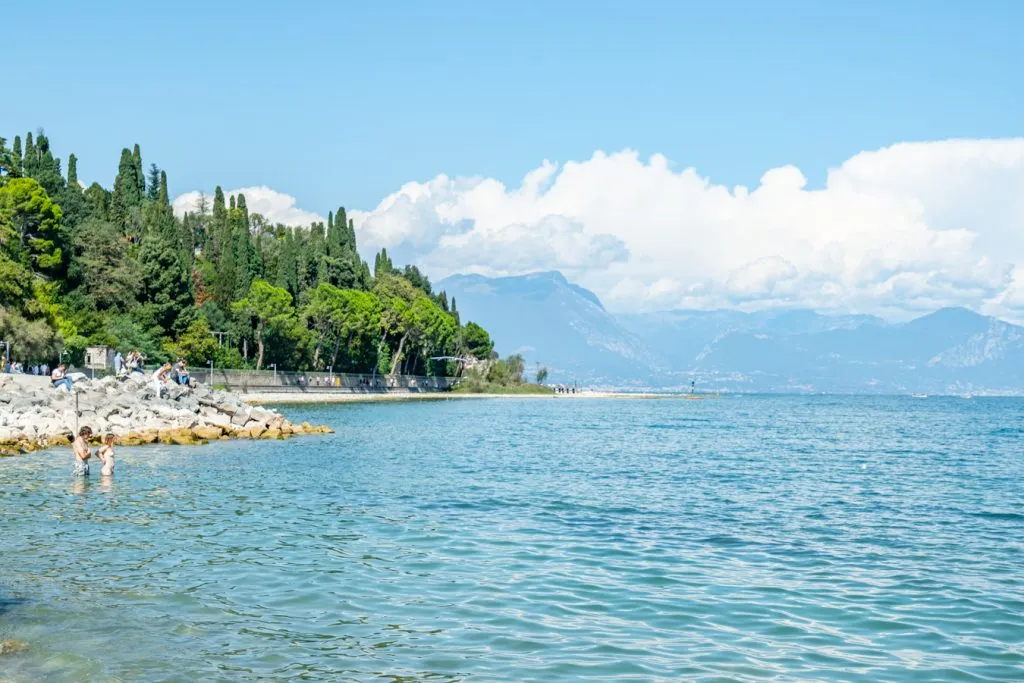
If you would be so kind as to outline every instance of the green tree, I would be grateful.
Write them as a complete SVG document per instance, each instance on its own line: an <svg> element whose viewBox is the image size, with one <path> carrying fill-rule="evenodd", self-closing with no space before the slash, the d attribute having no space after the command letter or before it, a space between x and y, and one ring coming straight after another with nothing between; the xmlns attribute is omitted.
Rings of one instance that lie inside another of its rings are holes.
<svg viewBox="0 0 1024 683"><path fill-rule="evenodd" d="M133 148L132 155L133 173L136 183L137 194L140 200L146 196L146 189L145 176L142 163L140 146L136 143Z"/></svg>
<svg viewBox="0 0 1024 683"><path fill-rule="evenodd" d="M74 154L70 154L68 159L67 182L68 186L80 191L77 174L77 158Z"/></svg>
<svg viewBox="0 0 1024 683"><path fill-rule="evenodd" d="M274 286L263 280L257 280L252 283L247 296L243 299L232 304L232 310L237 314L256 320L255 332L258 350L256 369L261 369L264 355L264 339L268 329L284 327L291 323L294 313L291 295L285 290Z"/></svg>
<svg viewBox="0 0 1024 683"><path fill-rule="evenodd" d="M159 197L160 179L160 170L155 163L151 163L149 170L149 173L146 192L146 198L151 201L157 201Z"/></svg>
<svg viewBox="0 0 1024 683"><path fill-rule="evenodd" d="M143 223L144 229L139 258L143 287L142 301L151 307L157 324L165 330L171 330L176 326L181 330L189 321L181 317L192 305L191 278L179 244L179 229L166 193L166 183L164 183L156 201L148 202L143 211Z"/></svg>
<svg viewBox="0 0 1024 683"><path fill-rule="evenodd" d="M214 359L218 352L218 342L212 334L209 324L205 318L200 317L192 322L179 338L175 348L176 355L184 357L189 364L199 366L207 364L209 360Z"/></svg>
<svg viewBox="0 0 1024 683"><path fill-rule="evenodd" d="M138 177L136 163L131 152L125 147L121 153L118 173L115 179L113 191L110 200L110 217L113 222L120 227L126 236L136 242L141 236L141 209L143 196L140 186L144 185L144 181Z"/></svg>
<svg viewBox="0 0 1024 683"><path fill-rule="evenodd" d="M537 384L544 384L548 377L549 373L548 368L539 364L535 372L535 379Z"/></svg>
<svg viewBox="0 0 1024 683"><path fill-rule="evenodd" d="M64 267L64 236L60 227L62 213L60 207L53 203L39 183L31 178L13 178L0 188L0 225L7 225L14 233L12 256L26 266L51 275L60 274Z"/></svg>
<svg viewBox="0 0 1024 683"><path fill-rule="evenodd" d="M293 230L289 228L284 231L282 239L280 253L277 264L276 281L277 286L284 288L291 293L293 297L297 298L299 294L298 261L298 251Z"/></svg>
<svg viewBox="0 0 1024 683"><path fill-rule="evenodd" d="M490 358L494 350L494 346L489 334L484 328L474 322L469 322L460 330L459 337L459 352L480 360L485 360Z"/></svg>
<svg viewBox="0 0 1024 683"><path fill-rule="evenodd" d="M142 278L138 262L128 256L128 244L117 226L100 218L92 218L79 225L74 234L73 244L74 262L78 270L78 278L99 308L125 312L135 304L141 291Z"/></svg>
<svg viewBox="0 0 1024 683"><path fill-rule="evenodd" d="M0 185L4 185L9 178L20 176L20 140L15 139L15 149L13 152L6 147L6 139L0 136Z"/></svg>

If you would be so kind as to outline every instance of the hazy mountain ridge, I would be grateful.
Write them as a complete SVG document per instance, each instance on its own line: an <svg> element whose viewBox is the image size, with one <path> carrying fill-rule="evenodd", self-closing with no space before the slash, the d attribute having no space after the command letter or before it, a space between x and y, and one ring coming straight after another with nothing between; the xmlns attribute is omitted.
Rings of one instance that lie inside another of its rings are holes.
<svg viewBox="0 0 1024 683"><path fill-rule="evenodd" d="M688 387L692 380L701 388L734 391L865 392L880 393L1024 393L1024 328L961 308L945 308L904 323L890 323L871 315L827 315L803 308L749 313L730 310L679 310L611 316L592 293L567 281L559 272L548 272L514 277L452 276L437 285L457 297L463 320L476 320L494 333L501 353L523 352L529 367L540 361L550 368L552 382L580 381L591 386L673 388Z"/></svg>

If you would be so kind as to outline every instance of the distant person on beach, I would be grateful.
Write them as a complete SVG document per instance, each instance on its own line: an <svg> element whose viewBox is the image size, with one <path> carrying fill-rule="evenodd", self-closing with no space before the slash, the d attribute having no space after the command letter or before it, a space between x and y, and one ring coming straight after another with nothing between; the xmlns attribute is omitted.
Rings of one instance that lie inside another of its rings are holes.
<svg viewBox="0 0 1024 683"><path fill-rule="evenodd" d="M73 440L72 449L75 458L73 470L73 474L77 476L89 476L89 466L88 461L90 457L90 451L87 440L92 434L91 428L87 426L82 426L77 437Z"/></svg>
<svg viewBox="0 0 1024 683"><path fill-rule="evenodd" d="M118 377L122 376L122 372L124 367L124 360L119 350L115 352L113 359L113 363L115 374Z"/></svg>
<svg viewBox="0 0 1024 683"><path fill-rule="evenodd" d="M71 380L66 375L66 368L65 364L61 363L50 373L52 387L56 389L63 388L70 392L74 389Z"/></svg>
<svg viewBox="0 0 1024 683"><path fill-rule="evenodd" d="M112 433L108 433L103 436L102 445L96 450L95 454L102 464L101 475L108 476L114 474L114 449L115 435Z"/></svg>

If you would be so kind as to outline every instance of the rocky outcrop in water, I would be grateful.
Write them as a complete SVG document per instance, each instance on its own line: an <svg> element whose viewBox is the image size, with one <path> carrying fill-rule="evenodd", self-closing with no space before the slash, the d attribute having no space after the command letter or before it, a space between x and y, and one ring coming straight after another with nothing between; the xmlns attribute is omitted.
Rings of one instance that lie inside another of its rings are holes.
<svg viewBox="0 0 1024 683"><path fill-rule="evenodd" d="M95 380L80 378L74 384L74 392L53 389L45 378L14 375L0 375L0 455L9 455L69 444L68 435L87 425L92 429L96 442L103 433L114 433L120 446L156 443L188 445L205 443L213 439L236 438L286 438L293 435L332 432L328 427L292 424L275 410L247 405L236 395L199 385L191 389L175 385L166 385L162 396L157 396L152 383L131 379L122 381L112 377Z"/></svg>

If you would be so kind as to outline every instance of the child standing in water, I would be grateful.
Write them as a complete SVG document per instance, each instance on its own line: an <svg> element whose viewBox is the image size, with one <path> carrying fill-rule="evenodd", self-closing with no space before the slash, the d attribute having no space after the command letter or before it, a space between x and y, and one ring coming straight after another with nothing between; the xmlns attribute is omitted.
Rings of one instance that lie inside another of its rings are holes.
<svg viewBox="0 0 1024 683"><path fill-rule="evenodd" d="M102 445L96 450L96 456L102 463L101 475L108 476L112 475L114 471L114 443L115 437L113 433L106 433L102 440Z"/></svg>
<svg viewBox="0 0 1024 683"><path fill-rule="evenodd" d="M72 444L72 448L75 458L74 463L73 474L77 476L89 476L89 466L88 461L90 457L90 450L86 440L93 434L91 428L87 426L82 426L78 435L74 440Z"/></svg>

